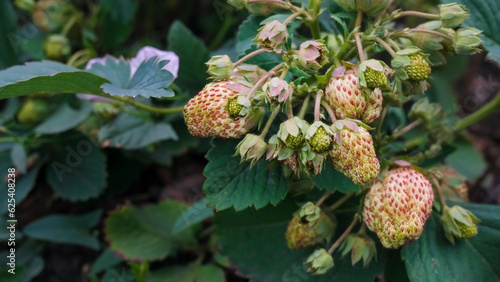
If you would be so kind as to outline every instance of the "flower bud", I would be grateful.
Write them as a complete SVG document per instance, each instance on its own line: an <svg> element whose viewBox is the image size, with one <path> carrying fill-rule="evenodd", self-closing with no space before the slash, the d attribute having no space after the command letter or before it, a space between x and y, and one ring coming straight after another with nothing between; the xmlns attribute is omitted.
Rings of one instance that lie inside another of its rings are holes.
<svg viewBox="0 0 500 282"><path fill-rule="evenodd" d="M267 73L264 69L261 68L256 65L243 64L234 68L233 71L232 75L239 81L243 81L255 84L256 83L257 83L260 78Z"/></svg>
<svg viewBox="0 0 500 282"><path fill-rule="evenodd" d="M460 5L455 3L449 4L443 4L439 5L440 17L444 27L455 28L462 24L468 17L470 15L466 12L469 11L464 5Z"/></svg>
<svg viewBox="0 0 500 282"><path fill-rule="evenodd" d="M264 25L260 30L258 34L254 41L259 43L259 46L262 46L266 48L272 48L276 52L281 52L284 44L288 35L288 32L286 26L277 20L274 20Z"/></svg>
<svg viewBox="0 0 500 282"><path fill-rule="evenodd" d="M463 29L456 30L456 35L453 40L454 47L457 54L471 55L477 53L481 51L479 47L482 42L483 42L480 38L482 31L475 28L467 28Z"/></svg>
<svg viewBox="0 0 500 282"><path fill-rule="evenodd" d="M304 264L308 267L307 272L311 273L314 275L321 275L326 273L330 269L334 266L334 264L332 256L323 248L322 248L315 251L309 256Z"/></svg>
<svg viewBox="0 0 500 282"><path fill-rule="evenodd" d="M301 65L306 68L315 69L315 70L319 69L327 63L329 62L326 56L329 52L324 43L325 42L321 40L311 41L307 41L303 42L300 46L299 53L299 60Z"/></svg>
<svg viewBox="0 0 500 282"><path fill-rule="evenodd" d="M297 149L301 147L304 141L304 138L308 128L308 125L306 121L301 119L298 117L294 117L282 123L278 132L278 138L289 148L293 149Z"/></svg>
<svg viewBox="0 0 500 282"><path fill-rule="evenodd" d="M71 18L76 16L80 17L79 12L73 5L65 1L51 0L41 0L36 2L36 4L33 10L33 20L36 26L40 28L43 32L48 33L60 32Z"/></svg>
<svg viewBox="0 0 500 282"><path fill-rule="evenodd" d="M34 125L39 123L49 116L51 112L51 108L50 104L46 101L42 99L27 99L21 107L17 115L17 119L21 124Z"/></svg>
<svg viewBox="0 0 500 282"><path fill-rule="evenodd" d="M443 215L441 218L441 222L443 226L445 233L446 238L454 245L454 238L467 239L475 236L478 232L476 224L481 221L472 213L468 210L460 206L456 205L450 208L448 207L444 207Z"/></svg>
<svg viewBox="0 0 500 282"><path fill-rule="evenodd" d="M233 64L231 60L228 55L220 55L218 56L213 56L209 61L205 63L208 67L207 73L211 74L210 79L219 80L229 79L232 74L233 70Z"/></svg>
<svg viewBox="0 0 500 282"><path fill-rule="evenodd" d="M252 134L247 134L243 140L237 145L236 150L235 156L240 155L242 161L251 161L251 168L255 163L259 161L266 152L267 146L266 142L259 136Z"/></svg>
<svg viewBox="0 0 500 282"><path fill-rule="evenodd" d="M341 245L342 252L342 256L346 256L351 251L351 261L353 266L363 258L363 266L365 267L369 264L372 259L376 254L376 250L375 243L371 238L367 236L365 231L365 227L361 227L363 228L357 233L348 235Z"/></svg>
<svg viewBox="0 0 500 282"><path fill-rule="evenodd" d="M286 81L281 79L277 77L273 77L269 82L265 83L262 89L268 96L272 98L277 97L275 98L279 101L277 102L282 102L288 99L288 98L293 91L293 88Z"/></svg>
<svg viewBox="0 0 500 282"><path fill-rule="evenodd" d="M44 53L48 59L53 60L57 60L57 61L61 60L65 57L71 53L71 49L68 38L63 35L55 34L53 35L49 35L43 44L43 49Z"/></svg>
<svg viewBox="0 0 500 282"><path fill-rule="evenodd" d="M430 103L427 97L421 99L414 103L408 115L409 118L413 120L420 120L421 124L428 128L432 128L436 123L440 121L440 116L442 113L442 109L440 105L436 103Z"/></svg>

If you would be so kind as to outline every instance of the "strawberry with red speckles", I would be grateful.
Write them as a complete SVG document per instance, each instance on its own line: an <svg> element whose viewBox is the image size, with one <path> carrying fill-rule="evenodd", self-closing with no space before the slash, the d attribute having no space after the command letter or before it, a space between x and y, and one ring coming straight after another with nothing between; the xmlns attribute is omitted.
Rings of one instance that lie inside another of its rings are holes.
<svg viewBox="0 0 500 282"><path fill-rule="evenodd" d="M378 118L380 111L372 110L381 108L383 99L379 88L374 94L371 89L364 89L360 86L356 72L357 72L357 68L347 68L343 66L334 70L325 91L327 100L334 110L337 116L342 119L348 118L361 120L366 123L372 122ZM373 99L374 95L377 99ZM365 94L366 91L368 95Z"/></svg>
<svg viewBox="0 0 500 282"><path fill-rule="evenodd" d="M329 159L335 168L351 179L355 184L360 185L369 183L380 174L380 165L375 152L372 138L368 131L354 122L346 120L338 120L332 127L335 133L336 141L332 149L329 153Z"/></svg>
<svg viewBox="0 0 500 282"><path fill-rule="evenodd" d="M423 230L424 225L431 214L434 201L434 194L431 183L427 180L423 174L409 167L403 167L390 170L385 175L383 182L377 180L373 182L367 195L364 202L363 219L368 228L376 233L384 247L389 248L398 248L403 245L411 243L419 238Z"/></svg>
<svg viewBox="0 0 500 282"><path fill-rule="evenodd" d="M231 80L221 80L223 81L212 82L208 84L194 97L188 102L184 108L184 116L186 124L190 132L194 136L204 138L208 137L237 138L247 133L255 124L255 119L251 118L249 114L237 119L232 119L229 111L235 109L234 105L229 110L228 100L237 97L237 92L227 87L231 84Z"/></svg>

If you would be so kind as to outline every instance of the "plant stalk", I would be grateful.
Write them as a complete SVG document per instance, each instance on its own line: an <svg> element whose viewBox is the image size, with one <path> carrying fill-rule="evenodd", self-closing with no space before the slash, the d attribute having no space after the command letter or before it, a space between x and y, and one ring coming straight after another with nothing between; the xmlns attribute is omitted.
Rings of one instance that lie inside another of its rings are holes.
<svg viewBox="0 0 500 282"><path fill-rule="evenodd" d="M355 226L358 220L357 215L355 215L353 220L351 224L349 226L344 232L337 240L328 251L329 254L331 255L342 242L345 239Z"/></svg>
<svg viewBox="0 0 500 282"><path fill-rule="evenodd" d="M453 130L456 134L457 133L470 126L480 121L488 116L497 110L500 105L500 93L499 91L494 99L487 104L482 107L478 110L459 121L455 126Z"/></svg>

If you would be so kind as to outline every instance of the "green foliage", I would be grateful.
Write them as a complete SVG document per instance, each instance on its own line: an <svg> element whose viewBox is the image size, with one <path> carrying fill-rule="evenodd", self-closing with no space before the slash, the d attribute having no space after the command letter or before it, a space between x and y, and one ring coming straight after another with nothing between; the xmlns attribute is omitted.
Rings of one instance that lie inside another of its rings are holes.
<svg viewBox="0 0 500 282"><path fill-rule="evenodd" d="M12 65L18 63L18 59L17 54L19 45L17 47L18 39L16 21L16 14L9 0L0 0L0 65L0 69L3 69Z"/></svg>
<svg viewBox="0 0 500 282"><path fill-rule="evenodd" d="M454 246L446 240L442 227L439 221L440 216L434 213L427 222L423 233L420 239L411 244L408 248L403 249L401 254L405 262L409 277L411 281L418 280L424 275L427 281L460 280L470 280L493 281L500 279L500 268L497 262L500 257L500 222L497 215L500 211L499 206L466 204L460 204L482 220L478 225L478 235L470 239L462 240L458 240Z"/></svg>
<svg viewBox="0 0 500 282"><path fill-rule="evenodd" d="M144 208L130 207L125 207L112 213L106 221L106 235L110 242L111 251L118 252L127 260L141 259L142 260L157 260L173 255L180 249L196 244L196 232L199 228L199 225L195 225L176 234L172 234L172 229L176 221L189 206L172 200L168 200L158 204L148 206Z"/></svg>
<svg viewBox="0 0 500 282"><path fill-rule="evenodd" d="M98 250L100 246L96 237L89 232L92 228L96 226L102 214L101 209L84 215L75 216L65 215L53 215L47 216L29 224L24 228L24 232L30 237L38 239L52 242L72 244L83 246L93 249Z"/></svg>
<svg viewBox="0 0 500 282"><path fill-rule="evenodd" d="M172 266L164 268L154 271L148 275L146 281L151 282L188 282L192 281L207 282L221 282L225 281L224 274L223 270L217 266L211 265L200 265L196 262L190 264L186 266Z"/></svg>
<svg viewBox="0 0 500 282"><path fill-rule="evenodd" d="M78 140L62 144L56 148L48 162L48 167L46 171L47 181L55 191L65 198L72 200L86 200L90 198L96 197L101 194L106 186L106 162L105 155L96 146L86 139L78 139Z"/></svg>
<svg viewBox="0 0 500 282"><path fill-rule="evenodd" d="M319 188L324 189L331 192L339 191L343 193L353 192L357 192L361 189L359 186L354 184L351 179L348 178L340 172L334 169L333 165L329 162L326 162L324 171L320 174L313 176L312 178L315 184Z"/></svg>
<svg viewBox="0 0 500 282"><path fill-rule="evenodd" d="M288 190L289 181L284 174L283 167L277 164L263 161L251 168L248 162L240 164L238 158L231 157L238 142L234 140L227 141L217 139L213 141L213 148L207 153L207 158L210 162L205 168L204 173L207 179L203 186L203 190L207 197L207 204L214 207L218 210L223 210L232 207L238 211L254 206L257 210L270 203L275 205L285 198Z"/></svg>

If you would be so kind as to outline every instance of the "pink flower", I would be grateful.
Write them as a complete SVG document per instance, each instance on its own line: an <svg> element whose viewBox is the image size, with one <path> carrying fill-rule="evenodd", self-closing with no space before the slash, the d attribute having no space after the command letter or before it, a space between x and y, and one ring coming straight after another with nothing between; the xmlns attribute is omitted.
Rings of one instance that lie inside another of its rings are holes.
<svg viewBox="0 0 500 282"><path fill-rule="evenodd" d="M131 77L133 76L138 68L143 62L155 57L157 57L159 61L163 61L168 60L169 62L162 68L172 73L175 79L177 78L179 67L179 58L174 52L170 51L162 51L150 46L145 46L139 50L136 56L130 60L131 73Z"/></svg>
<svg viewBox="0 0 500 282"><path fill-rule="evenodd" d="M159 61L163 61L167 60L169 61L162 69L166 70L172 73L174 79L177 78L178 71L179 67L179 58L174 52L168 51L162 51L150 46L145 46L139 50L135 57L130 59L130 77L132 77L143 62L155 57L157 57ZM103 102L108 103L113 101L112 99L90 94L77 94L76 96L80 99L89 101L94 102ZM99 63L100 64L105 65L107 60L111 57L117 61L119 60L109 55L105 55L104 57L98 58L94 58L88 61L85 70L90 70L93 64Z"/></svg>

